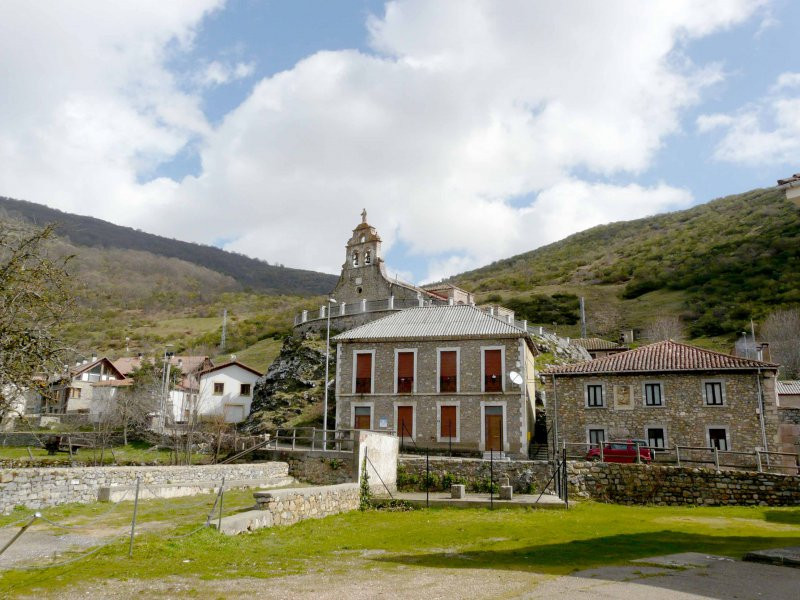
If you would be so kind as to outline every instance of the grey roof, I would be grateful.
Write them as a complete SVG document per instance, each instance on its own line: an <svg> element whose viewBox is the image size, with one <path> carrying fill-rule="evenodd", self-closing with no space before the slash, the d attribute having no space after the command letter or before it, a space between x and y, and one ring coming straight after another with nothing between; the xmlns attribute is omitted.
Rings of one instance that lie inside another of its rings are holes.
<svg viewBox="0 0 800 600"><path fill-rule="evenodd" d="M785 395L800 395L800 380L788 380L786 381L778 381L776 386L778 394Z"/></svg>
<svg viewBox="0 0 800 600"><path fill-rule="evenodd" d="M409 339L444 339L478 337L493 337L497 338L516 337L528 337L524 330L509 323L502 319L488 314L473 306L465 305L431 306L406 309L342 333L333 339L339 341Z"/></svg>

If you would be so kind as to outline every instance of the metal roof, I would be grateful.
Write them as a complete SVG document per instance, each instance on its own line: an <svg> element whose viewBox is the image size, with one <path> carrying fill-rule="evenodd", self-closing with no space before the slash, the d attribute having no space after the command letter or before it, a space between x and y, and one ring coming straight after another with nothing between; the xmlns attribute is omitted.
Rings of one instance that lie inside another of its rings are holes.
<svg viewBox="0 0 800 600"><path fill-rule="evenodd" d="M776 386L778 394L783 395L800 395L800 380L788 380L786 381L778 381Z"/></svg>
<svg viewBox="0 0 800 600"><path fill-rule="evenodd" d="M507 337L528 338L527 332L503 319L488 314L476 307L468 305L429 306L407 309L360 326L335 336L334 341L386 340L401 339L431 339L485 337L503 338Z"/></svg>
<svg viewBox="0 0 800 600"><path fill-rule="evenodd" d="M580 363L556 366L546 370L546 374L563 375L650 372L708 371L731 370L753 370L761 368L773 370L777 369L779 365L734 356L704 349L670 340L666 340L628 351Z"/></svg>

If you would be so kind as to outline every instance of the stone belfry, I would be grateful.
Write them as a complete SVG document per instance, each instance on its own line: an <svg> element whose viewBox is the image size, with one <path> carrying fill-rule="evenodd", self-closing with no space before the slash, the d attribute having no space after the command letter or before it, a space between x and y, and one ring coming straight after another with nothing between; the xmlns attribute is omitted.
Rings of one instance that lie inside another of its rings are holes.
<svg viewBox="0 0 800 600"><path fill-rule="evenodd" d="M387 290L383 289L386 282L383 260L381 256L381 239L375 228L367 223L367 213L365 208L361 213L361 221L354 230L346 245L346 258L343 266L338 293L341 297L336 300L348 302L377 299L386 296Z"/></svg>

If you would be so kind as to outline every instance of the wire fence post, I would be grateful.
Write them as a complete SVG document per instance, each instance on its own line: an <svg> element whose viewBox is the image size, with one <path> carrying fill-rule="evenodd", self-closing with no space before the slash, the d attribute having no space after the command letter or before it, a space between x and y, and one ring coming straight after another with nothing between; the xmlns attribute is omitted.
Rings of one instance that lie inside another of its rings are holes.
<svg viewBox="0 0 800 600"><path fill-rule="evenodd" d="M566 446L563 450L563 498L565 503L565 507L568 508L569 504L568 495L568 486L567 463L567 453Z"/></svg>
<svg viewBox="0 0 800 600"><path fill-rule="evenodd" d="M429 508L429 495L430 477L429 454L429 448L426 448L426 508Z"/></svg>
<svg viewBox="0 0 800 600"><path fill-rule="evenodd" d="M759 473L763 472L762 462L760 452L758 449L755 449L756 462L757 464L757 469Z"/></svg>
<svg viewBox="0 0 800 600"><path fill-rule="evenodd" d="M640 447L638 440L635 443L636 459L636 463L641 465Z"/></svg>
<svg viewBox="0 0 800 600"><path fill-rule="evenodd" d="M140 484L141 478L137 476L135 491L134 505L132 518L131 525L131 529L129 547L129 558L133 557L132 556L136 523L138 504Z"/></svg>
<svg viewBox="0 0 800 600"><path fill-rule="evenodd" d="M713 449L714 455L714 461L715 469L718 473L720 471L719 458L719 451L716 445Z"/></svg>
<svg viewBox="0 0 800 600"><path fill-rule="evenodd" d="M35 520L42 515L36 511L31 517L20 529L3 547L0 551L0 555L1 555L22 536L29 527L33 524Z"/></svg>
<svg viewBox="0 0 800 600"><path fill-rule="evenodd" d="M224 489L225 481L225 477L223 476L220 489L219 509L218 524L218 531L221 532L221 524L223 512Z"/></svg>
<svg viewBox="0 0 800 600"><path fill-rule="evenodd" d="M676 452L677 466L680 467L681 467L680 447L676 445Z"/></svg>
<svg viewBox="0 0 800 600"><path fill-rule="evenodd" d="M600 460L602 464L604 461L604 441L602 441L599 443L600 449Z"/></svg>
<svg viewBox="0 0 800 600"><path fill-rule="evenodd" d="M490 448L490 482L489 486L490 490L490 509L493 509L493 458L494 450Z"/></svg>

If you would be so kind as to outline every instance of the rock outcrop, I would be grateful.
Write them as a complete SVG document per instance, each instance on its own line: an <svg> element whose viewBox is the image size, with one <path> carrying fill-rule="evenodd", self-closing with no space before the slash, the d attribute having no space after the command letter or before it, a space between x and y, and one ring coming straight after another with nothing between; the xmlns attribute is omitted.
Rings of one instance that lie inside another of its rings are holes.
<svg viewBox="0 0 800 600"><path fill-rule="evenodd" d="M266 374L259 379L255 386L251 413L244 425L245 429L253 432L264 431L281 427L294 427L304 425L314 426L317 422L321 423L325 373L325 341L315 337L290 336L285 339L279 355L269 368ZM331 349L329 372L330 383L329 394L329 424L335 403L335 386L333 381L335 374L335 346Z"/></svg>

